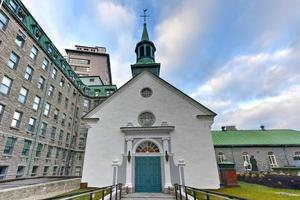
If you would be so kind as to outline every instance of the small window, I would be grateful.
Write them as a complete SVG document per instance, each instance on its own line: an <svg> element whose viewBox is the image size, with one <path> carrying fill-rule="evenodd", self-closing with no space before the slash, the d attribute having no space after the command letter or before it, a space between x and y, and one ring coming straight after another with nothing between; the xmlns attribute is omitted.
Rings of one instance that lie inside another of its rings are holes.
<svg viewBox="0 0 300 200"><path fill-rule="evenodd" d="M144 46L142 46L138 49L140 49L140 57L144 57L145 56L144 53Z"/></svg>
<svg viewBox="0 0 300 200"><path fill-rule="evenodd" d="M146 46L146 56L151 56L150 53L151 55L151 50L150 46Z"/></svg>
<svg viewBox="0 0 300 200"><path fill-rule="evenodd" d="M50 97L52 97L54 92L54 86L53 85L49 85L48 91L47 95Z"/></svg>
<svg viewBox="0 0 300 200"><path fill-rule="evenodd" d="M158 153L160 152L158 146L152 142L151 141L147 141L142 143L137 147L136 152L137 153Z"/></svg>
<svg viewBox="0 0 300 200"><path fill-rule="evenodd" d="M25 166L18 166L16 176L16 178L20 178L20 177L24 176L25 170Z"/></svg>
<svg viewBox="0 0 300 200"><path fill-rule="evenodd" d="M279 167L278 166L275 154L273 153L275 152L268 152L269 163L271 168L275 167Z"/></svg>
<svg viewBox="0 0 300 200"><path fill-rule="evenodd" d="M28 65L26 68L24 76L25 79L30 81L32 79L33 73L33 68L32 67Z"/></svg>
<svg viewBox="0 0 300 200"><path fill-rule="evenodd" d="M28 93L28 89L27 89L23 87L20 89L19 97L18 95L18 100L20 103L25 104L27 99Z"/></svg>
<svg viewBox="0 0 300 200"><path fill-rule="evenodd" d="M57 75L57 69L53 68L52 73L51 75L52 79L56 79Z"/></svg>
<svg viewBox="0 0 300 200"><path fill-rule="evenodd" d="M62 100L62 93L60 92L58 92L57 100L57 104L58 102L60 104Z"/></svg>
<svg viewBox="0 0 300 200"><path fill-rule="evenodd" d="M18 34L17 32L17 38L16 36L15 42L19 47L23 48L25 42L25 38L26 38L25 34L23 33L19 30Z"/></svg>
<svg viewBox="0 0 300 200"><path fill-rule="evenodd" d="M32 141L28 140L24 140L24 144L21 155L24 156L28 156L30 148Z"/></svg>
<svg viewBox="0 0 300 200"><path fill-rule="evenodd" d="M49 62L45 57L42 64L42 69L45 70L49 69L48 68Z"/></svg>
<svg viewBox="0 0 300 200"><path fill-rule="evenodd" d="M65 109L68 109L69 99L67 98L65 98Z"/></svg>
<svg viewBox="0 0 300 200"><path fill-rule="evenodd" d="M32 117L29 119L27 130L27 132L32 133L33 133L34 129L35 129L36 119Z"/></svg>
<svg viewBox="0 0 300 200"><path fill-rule="evenodd" d="M4 76L2 80L2 82L0 86L0 92L6 95L8 95L10 92L12 85L12 79L7 76Z"/></svg>
<svg viewBox="0 0 300 200"><path fill-rule="evenodd" d="M35 96L33 104L33 110L37 111L39 108L39 106L41 98L37 96Z"/></svg>
<svg viewBox="0 0 300 200"><path fill-rule="evenodd" d="M43 172L43 174L44 176L48 174L49 168L49 166L45 166Z"/></svg>
<svg viewBox="0 0 300 200"><path fill-rule="evenodd" d="M91 77L90 82L94 82L95 80L96 79L92 78Z"/></svg>
<svg viewBox="0 0 300 200"><path fill-rule="evenodd" d="M46 157L49 158L52 156L52 152L53 148L52 146L48 146L48 149Z"/></svg>
<svg viewBox="0 0 300 200"><path fill-rule="evenodd" d="M41 156L41 152L43 147L43 144L39 143L38 144L36 152L36 157L40 157Z"/></svg>
<svg viewBox="0 0 300 200"><path fill-rule="evenodd" d="M19 61L19 57L16 53L12 52L11 51L10 57L7 64L8 64L8 66L12 69L17 69L17 68Z"/></svg>
<svg viewBox="0 0 300 200"><path fill-rule="evenodd" d="M138 121L141 126L145 127L152 126L154 124L155 120L155 116L150 112L144 112L140 114L138 118Z"/></svg>
<svg viewBox="0 0 300 200"><path fill-rule="evenodd" d="M59 109L56 108L54 112L54 114L53 119L56 120L58 119L59 113L60 112Z"/></svg>
<svg viewBox="0 0 300 200"><path fill-rule="evenodd" d="M1 104L0 105L0 123L2 119L2 118L4 114L5 106Z"/></svg>
<svg viewBox="0 0 300 200"><path fill-rule="evenodd" d="M64 131L62 130L60 130L59 137L59 141L62 141L63 139Z"/></svg>
<svg viewBox="0 0 300 200"><path fill-rule="evenodd" d="M143 98L144 96L146 98L151 96L152 94L152 90L149 88L144 88L141 90L141 94Z"/></svg>
<svg viewBox="0 0 300 200"><path fill-rule="evenodd" d="M45 137L47 130L47 123L43 122L42 123L40 129L40 135L44 137Z"/></svg>
<svg viewBox="0 0 300 200"><path fill-rule="evenodd" d="M15 13L17 9L17 5L15 1L14 0L10 0L9 5L10 9L11 8Z"/></svg>
<svg viewBox="0 0 300 200"><path fill-rule="evenodd" d="M31 176L36 176L37 175L38 167L39 166L33 166L31 174Z"/></svg>
<svg viewBox="0 0 300 200"><path fill-rule="evenodd" d="M30 57L34 60L36 60L38 52L38 49L34 46L32 46L31 53L30 52Z"/></svg>
<svg viewBox="0 0 300 200"><path fill-rule="evenodd" d="M0 9L0 28L1 30L5 30L8 24L9 19Z"/></svg>
<svg viewBox="0 0 300 200"><path fill-rule="evenodd" d="M15 111L13 117L11 124L11 127L15 128L19 128L20 126L23 113L18 111Z"/></svg>
<svg viewBox="0 0 300 200"><path fill-rule="evenodd" d="M44 114L44 116L49 116L50 111L51 107L51 104L47 102L45 105Z"/></svg>
<svg viewBox="0 0 300 200"><path fill-rule="evenodd" d="M37 87L42 90L43 90L45 82L45 78L44 78L41 76L40 76L37 83Z"/></svg>
<svg viewBox="0 0 300 200"><path fill-rule="evenodd" d="M59 84L61 87L64 87L65 81L64 77L62 77Z"/></svg>
<svg viewBox="0 0 300 200"><path fill-rule="evenodd" d="M64 126L65 125L66 115L64 112L62 116L61 125Z"/></svg>
<svg viewBox="0 0 300 200"><path fill-rule="evenodd" d="M58 167L56 166L54 166L53 169L53 173L52 174L53 176L57 175L57 171Z"/></svg>
<svg viewBox="0 0 300 200"><path fill-rule="evenodd" d="M4 151L3 153L7 155L11 155L12 154L16 139L17 138L9 137L8 137L6 141L5 148L4 146Z"/></svg>
<svg viewBox="0 0 300 200"><path fill-rule="evenodd" d="M0 166L0 180L5 178L8 170L8 166L2 166L4 165Z"/></svg>
<svg viewBox="0 0 300 200"><path fill-rule="evenodd" d="M223 152L219 152L217 157L218 161L218 163L223 163L226 159L226 158Z"/></svg>
<svg viewBox="0 0 300 200"><path fill-rule="evenodd" d="M52 127L51 135L51 139L54 140L55 140L56 134L56 127ZM57 148L57 150L58 150L58 149Z"/></svg>
<svg viewBox="0 0 300 200"><path fill-rule="evenodd" d="M48 44L48 49L47 49L49 54L52 54L53 53L53 49L50 44L49 46Z"/></svg>

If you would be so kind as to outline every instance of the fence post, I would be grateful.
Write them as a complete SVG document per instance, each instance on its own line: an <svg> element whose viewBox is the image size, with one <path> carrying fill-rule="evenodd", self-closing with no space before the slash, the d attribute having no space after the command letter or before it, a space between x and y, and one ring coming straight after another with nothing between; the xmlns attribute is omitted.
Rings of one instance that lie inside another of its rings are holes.
<svg viewBox="0 0 300 200"><path fill-rule="evenodd" d="M180 200L182 200L182 196L181 185L179 185L179 190L180 196Z"/></svg>
<svg viewBox="0 0 300 200"><path fill-rule="evenodd" d="M196 194L195 190L193 190L193 194L194 200L196 200Z"/></svg>
<svg viewBox="0 0 300 200"><path fill-rule="evenodd" d="M93 200L93 192L91 192L89 196L89 199L92 200Z"/></svg>
<svg viewBox="0 0 300 200"><path fill-rule="evenodd" d="M102 191L102 200L104 200L105 192L104 188Z"/></svg>
<svg viewBox="0 0 300 200"><path fill-rule="evenodd" d="M112 191L113 187L111 185L110 187L110 200L112 200Z"/></svg>
<svg viewBox="0 0 300 200"><path fill-rule="evenodd" d="M122 186L123 185L119 184L119 191L120 189L119 198L121 199L122 190Z"/></svg>
<svg viewBox="0 0 300 200"><path fill-rule="evenodd" d="M210 197L208 192L206 192L206 200L210 200Z"/></svg>
<svg viewBox="0 0 300 200"><path fill-rule="evenodd" d="M176 200L178 200L177 188L177 184L174 185L175 193Z"/></svg>
<svg viewBox="0 0 300 200"><path fill-rule="evenodd" d="M186 186L184 186L185 192L185 194L186 200L188 200L188 195Z"/></svg>

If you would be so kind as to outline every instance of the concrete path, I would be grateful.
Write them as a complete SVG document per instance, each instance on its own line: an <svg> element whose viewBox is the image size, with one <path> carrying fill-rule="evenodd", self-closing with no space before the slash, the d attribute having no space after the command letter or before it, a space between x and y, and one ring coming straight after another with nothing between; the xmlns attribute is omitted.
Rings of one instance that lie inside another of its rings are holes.
<svg viewBox="0 0 300 200"><path fill-rule="evenodd" d="M175 200L175 197L171 195L162 193L129 193L131 194L123 195L122 198L124 200L143 200L141 199L150 200Z"/></svg>

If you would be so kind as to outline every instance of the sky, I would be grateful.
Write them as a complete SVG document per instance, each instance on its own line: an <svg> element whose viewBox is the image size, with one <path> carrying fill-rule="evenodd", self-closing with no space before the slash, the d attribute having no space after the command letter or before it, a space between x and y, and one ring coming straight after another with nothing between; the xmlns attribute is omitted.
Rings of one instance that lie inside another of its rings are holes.
<svg viewBox="0 0 300 200"><path fill-rule="evenodd" d="M239 0L230 1L208 0L86 0L23 0L23 2L62 54L65 55L64 48L74 48L75 44L106 47L110 57L113 83L120 87L131 78L130 64L135 63L135 45L140 39L142 31L143 20L140 16L143 9L147 9L150 16L147 21L149 36L156 46L156 61L161 63L161 77L218 114L212 127L218 130L223 125L234 125L239 129L258 129L262 124L268 129L293 129L300 130L300 14L300 0L253 0L249 1Z"/></svg>

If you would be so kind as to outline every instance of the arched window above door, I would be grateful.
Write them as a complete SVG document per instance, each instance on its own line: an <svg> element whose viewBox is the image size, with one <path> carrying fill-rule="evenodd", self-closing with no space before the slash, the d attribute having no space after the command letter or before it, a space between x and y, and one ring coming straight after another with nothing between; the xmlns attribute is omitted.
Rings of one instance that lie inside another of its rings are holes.
<svg viewBox="0 0 300 200"><path fill-rule="evenodd" d="M158 146L152 142L151 141L147 141L142 143L137 147L136 152L137 153L158 153L160 152Z"/></svg>

